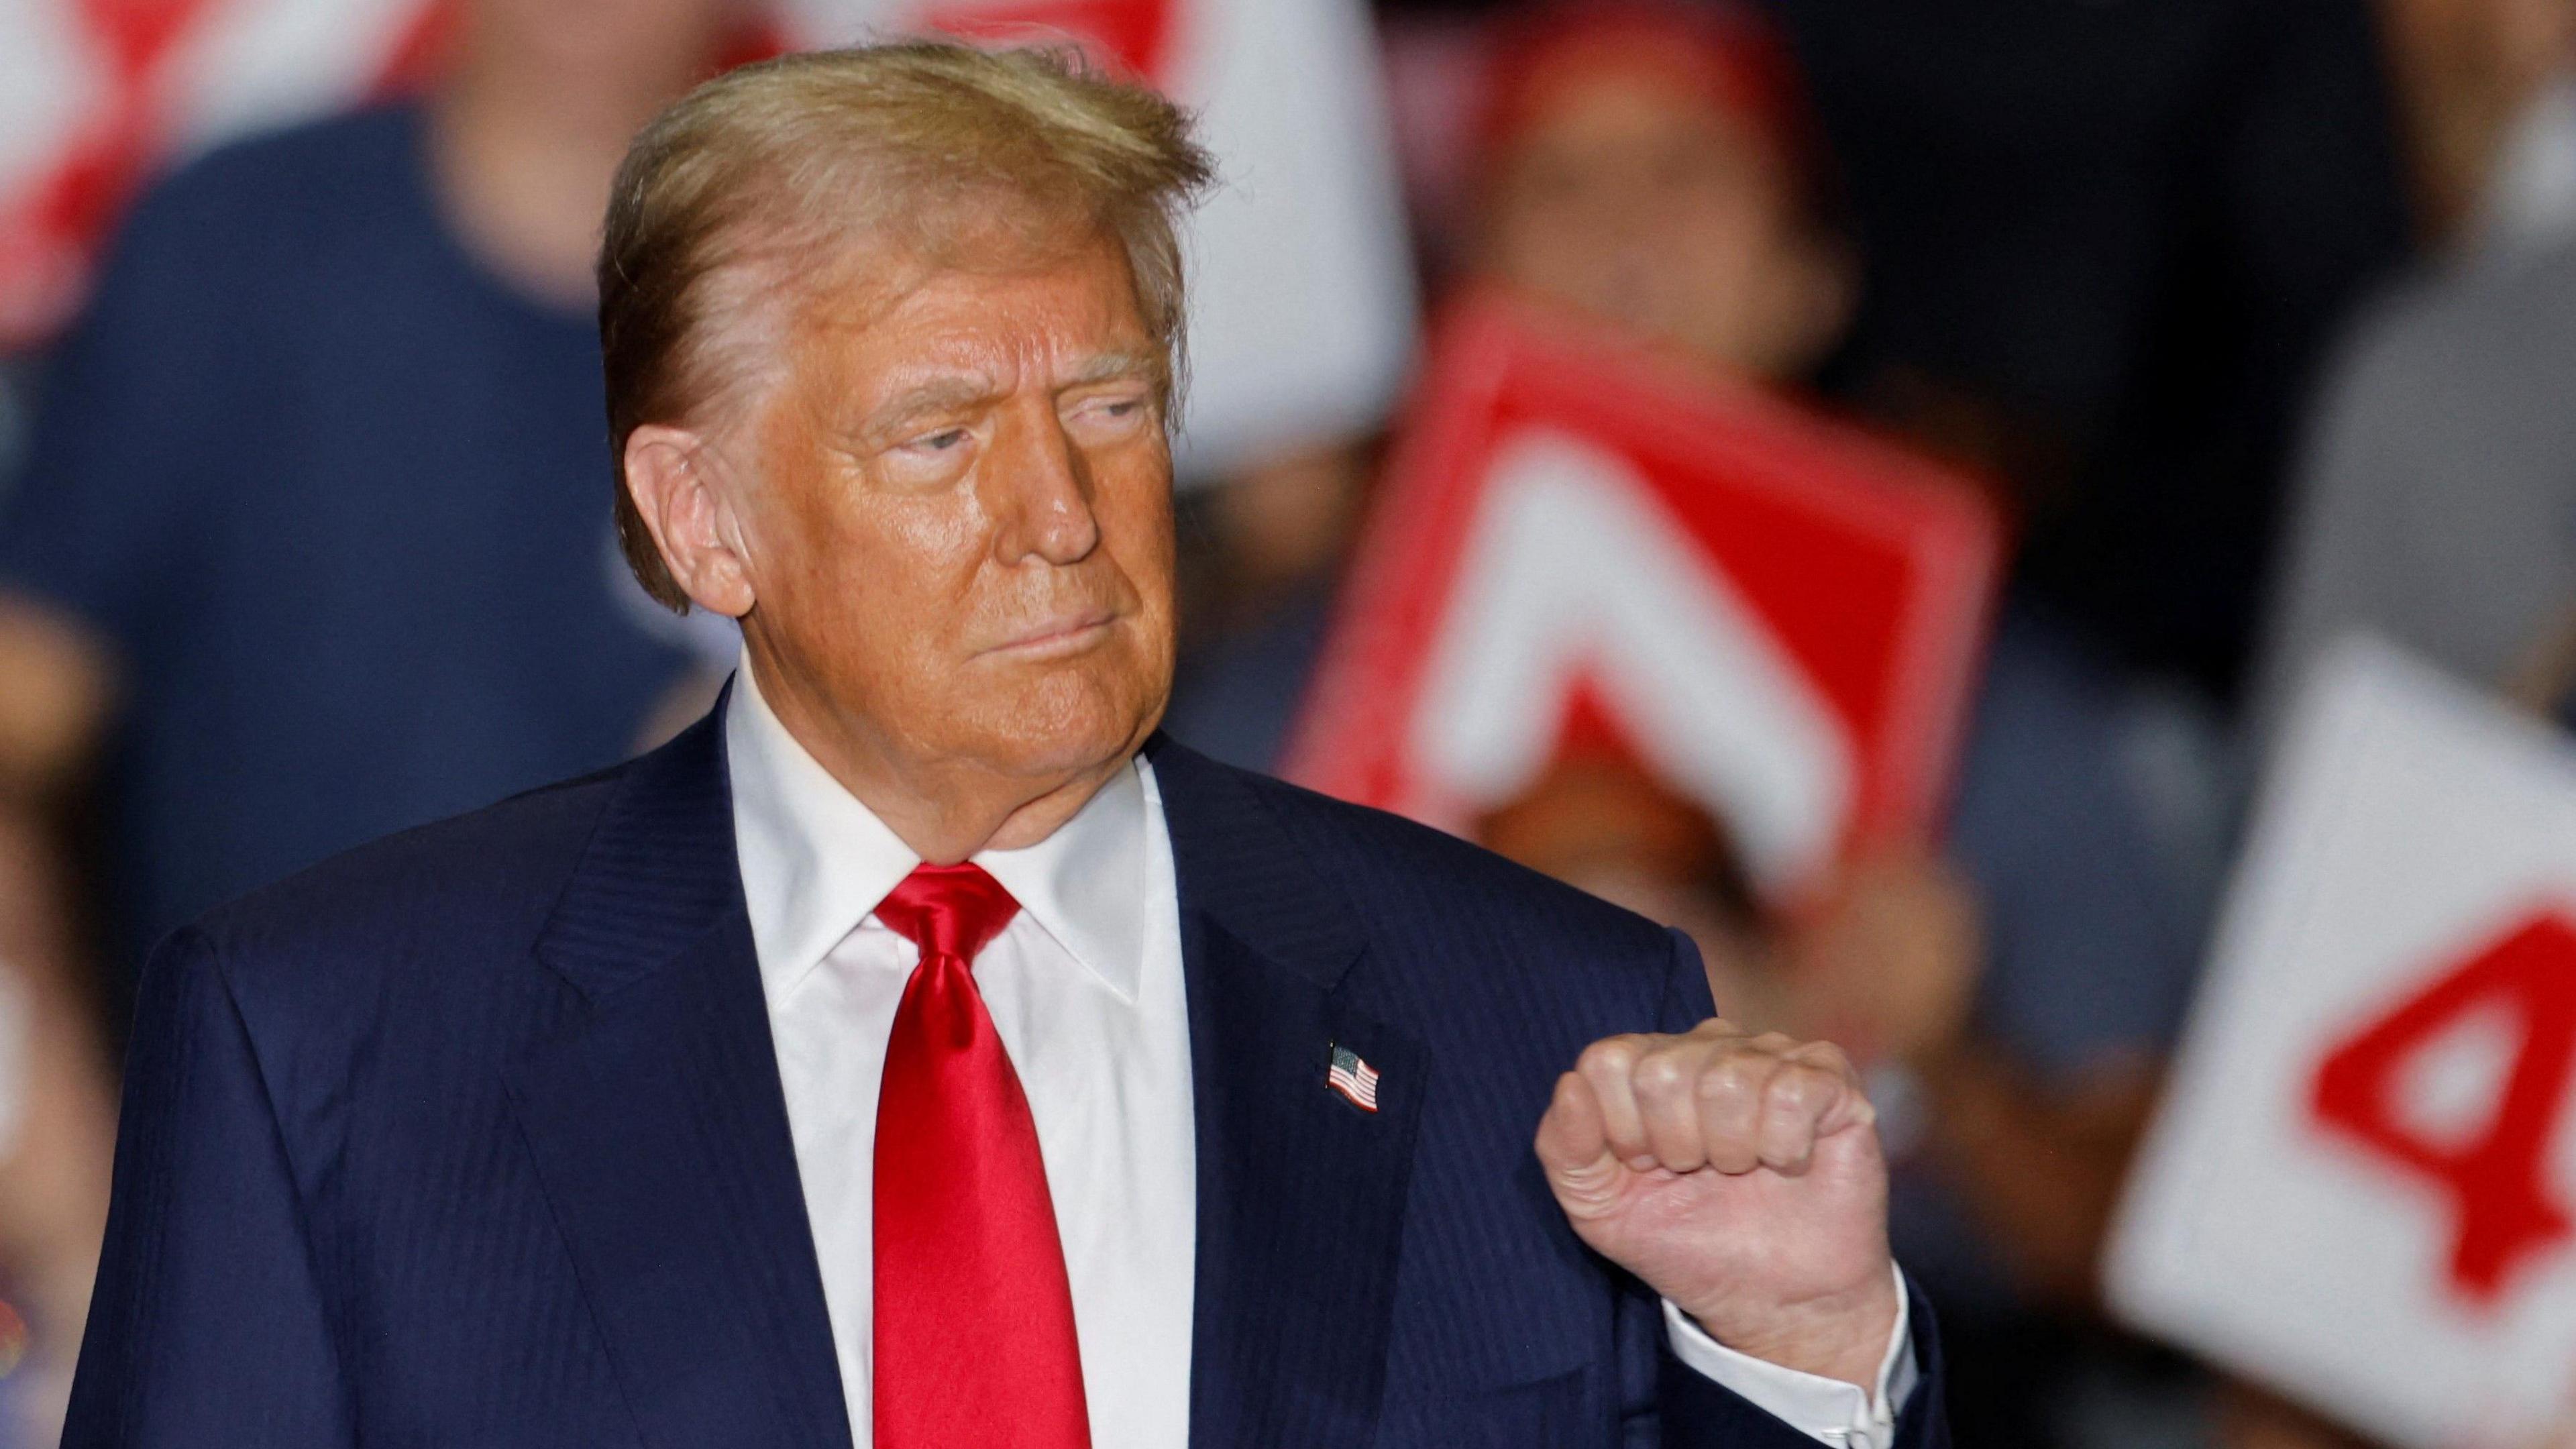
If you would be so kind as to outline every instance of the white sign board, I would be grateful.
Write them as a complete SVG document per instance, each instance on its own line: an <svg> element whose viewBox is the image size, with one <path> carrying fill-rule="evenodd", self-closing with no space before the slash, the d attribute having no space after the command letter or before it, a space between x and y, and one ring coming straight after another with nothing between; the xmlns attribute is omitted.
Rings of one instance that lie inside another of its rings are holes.
<svg viewBox="0 0 2576 1449"><path fill-rule="evenodd" d="M2533 1442L2576 1388L2576 1072L2576 747L2560 734L2379 645L2354 639L2324 661L2286 730L2167 1100L2135 1171L2109 1256L2107 1292L2120 1315L2384 1441L2411 1449Z"/></svg>

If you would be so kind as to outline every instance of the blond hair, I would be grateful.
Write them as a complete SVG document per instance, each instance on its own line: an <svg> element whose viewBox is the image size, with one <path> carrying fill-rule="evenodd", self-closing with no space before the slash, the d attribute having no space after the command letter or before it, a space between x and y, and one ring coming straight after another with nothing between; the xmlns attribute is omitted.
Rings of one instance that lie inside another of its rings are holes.
<svg viewBox="0 0 2576 1449"><path fill-rule="evenodd" d="M700 87L655 118L636 138L614 182L598 265L599 315L609 424L617 463L616 521L621 547L638 581L655 601L680 612L690 603L669 572L625 482L624 447L637 426L690 421L725 392L744 385L755 363L745 339L767 293L803 274L798 257L863 234L894 240L907 254L932 259L992 222L1000 199L1038 234L1069 217L1122 246L1146 326L1163 350L1174 386L1182 374L1183 284L1178 217L1213 178L1211 160L1191 139L1189 117L1162 97L1093 72L1070 50L1026 49L986 52L947 42L910 42L793 54L733 71Z"/></svg>

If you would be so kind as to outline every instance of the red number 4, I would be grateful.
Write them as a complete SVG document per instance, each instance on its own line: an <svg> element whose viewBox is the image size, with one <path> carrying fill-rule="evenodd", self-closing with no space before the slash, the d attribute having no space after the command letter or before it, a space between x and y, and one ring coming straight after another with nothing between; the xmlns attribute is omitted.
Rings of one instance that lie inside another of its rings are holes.
<svg viewBox="0 0 2576 1449"><path fill-rule="evenodd" d="M2450 1198L2456 1223L2448 1274L2453 1285L2473 1303L2492 1304L2516 1269L2572 1232L2569 1211L2554 1193L2548 1158L2576 1064L2576 923L2549 911L2518 924L2330 1052L2315 1075L2312 1107L2321 1122L2402 1168L2422 1176ZM2400 1074L2413 1055L2470 1012L2495 1006L2510 1010L2519 1028L2519 1046L2491 1116L2481 1129L2456 1142L2431 1142L2399 1121L2393 1100Z"/></svg>

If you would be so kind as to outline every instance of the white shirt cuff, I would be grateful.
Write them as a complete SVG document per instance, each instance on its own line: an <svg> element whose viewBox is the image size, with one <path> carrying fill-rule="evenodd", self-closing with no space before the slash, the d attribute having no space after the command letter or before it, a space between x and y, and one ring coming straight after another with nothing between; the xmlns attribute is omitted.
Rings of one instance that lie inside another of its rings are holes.
<svg viewBox="0 0 2576 1449"><path fill-rule="evenodd" d="M1909 1296L1900 1270L1896 1275L1899 1309L1872 1395L1847 1382L1783 1367L1722 1346L1670 1300L1662 1302L1670 1346L1681 1363L1819 1442L1848 1449L1892 1449L1897 1412L1910 1396L1919 1374L1911 1344Z"/></svg>

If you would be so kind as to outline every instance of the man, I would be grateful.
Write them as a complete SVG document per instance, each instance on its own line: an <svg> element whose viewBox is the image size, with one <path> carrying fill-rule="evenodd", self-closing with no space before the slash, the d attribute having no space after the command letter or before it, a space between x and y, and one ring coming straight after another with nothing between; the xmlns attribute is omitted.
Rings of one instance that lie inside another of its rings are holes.
<svg viewBox="0 0 2576 1449"><path fill-rule="evenodd" d="M102 766L108 916L122 982L161 935L220 901L369 839L625 757L687 658L626 600L594 495L600 383L590 267L609 179L637 127L712 69L744 6L737 0L472 0L462 6L445 77L427 100L333 118L220 149L153 188L122 230L90 308L48 368L25 472L0 510L0 814L48 805ZM0 888L0 913L57 910Z"/></svg>
<svg viewBox="0 0 2576 1449"><path fill-rule="evenodd" d="M1168 104L1050 60L923 44L794 57L707 85L640 137L614 192L599 276L622 533L648 593L741 619L745 665L715 713L642 761L373 846L205 918L156 957L135 1031L115 1205L67 1443L1155 1446L1943 1443L1930 1324L1889 1263L1873 1115L1833 1048L1744 1035L1713 1020L1697 957L1679 938L1439 835L1219 766L1155 738L1172 655L1169 403L1182 311L1174 211L1208 171Z"/></svg>

